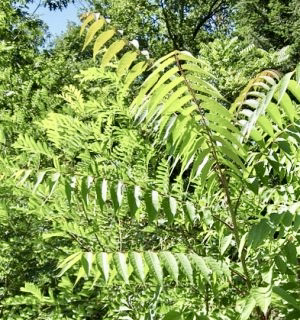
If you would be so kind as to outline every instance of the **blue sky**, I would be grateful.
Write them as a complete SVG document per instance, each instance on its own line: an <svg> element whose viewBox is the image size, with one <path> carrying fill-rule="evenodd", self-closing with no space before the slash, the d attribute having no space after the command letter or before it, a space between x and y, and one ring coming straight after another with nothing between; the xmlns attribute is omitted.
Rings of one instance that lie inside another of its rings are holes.
<svg viewBox="0 0 300 320"><path fill-rule="evenodd" d="M59 35L66 30L68 21L72 22L79 23L78 13L79 9L83 7L84 3L84 0L80 1L76 1L75 4L69 4L67 8L62 10L51 11L43 6L41 6L36 10L35 14L39 16L49 26L49 30L52 35ZM38 4L34 3L29 5L28 4L29 9L28 12L33 13Z"/></svg>

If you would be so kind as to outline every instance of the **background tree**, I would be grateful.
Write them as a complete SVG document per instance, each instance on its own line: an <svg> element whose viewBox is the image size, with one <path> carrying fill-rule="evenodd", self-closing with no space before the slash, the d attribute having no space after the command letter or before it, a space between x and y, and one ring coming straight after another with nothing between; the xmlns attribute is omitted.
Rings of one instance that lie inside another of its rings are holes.
<svg viewBox="0 0 300 320"><path fill-rule="evenodd" d="M291 57L288 64L285 65L286 68L294 67L298 62L300 58L300 30L300 3L296 0L289 1L279 0L270 0L266 1L256 0L241 0L236 6L234 19L236 27L236 31L242 38L247 40L247 42L252 43L265 50L279 50L286 46L290 46L290 53Z"/></svg>
<svg viewBox="0 0 300 320"><path fill-rule="evenodd" d="M130 0L126 1L126 5L121 1L93 1L95 10L113 21L118 28L126 30L126 34L132 39L136 38L140 43L141 47L150 51L152 55L156 57L173 49L189 50L197 55L199 43L206 43L222 35L231 33L233 26L231 18L234 0L214 0L206 1L190 0L170 1L158 0L152 1L144 0L140 1Z"/></svg>

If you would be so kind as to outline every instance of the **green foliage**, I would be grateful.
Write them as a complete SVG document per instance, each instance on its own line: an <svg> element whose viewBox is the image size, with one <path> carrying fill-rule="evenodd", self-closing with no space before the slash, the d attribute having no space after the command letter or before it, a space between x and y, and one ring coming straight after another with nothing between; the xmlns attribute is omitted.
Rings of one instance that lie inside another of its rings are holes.
<svg viewBox="0 0 300 320"><path fill-rule="evenodd" d="M266 50L278 50L289 45L290 53L290 58L283 67L284 70L288 70L295 67L299 61L299 16L300 18L299 3L297 0L290 1L278 0L271 0L265 1L255 0L251 1L243 0L238 3L236 12L235 13L236 17L237 33L245 39Z"/></svg>
<svg viewBox="0 0 300 320"><path fill-rule="evenodd" d="M90 1L94 11L99 12L105 17L110 18L119 30L125 30L130 39L137 39L141 47L151 52L151 54L157 58L173 50L188 50L195 54L198 54L198 47L200 43L205 42L206 43L223 35L230 33L232 26L231 18L235 2L237 1L227 0L210 0L206 1L192 0L185 1L169 0L157 0L153 1L145 0L138 1L134 0L130 0L126 2L126 7L121 0L109 1L97 1Z"/></svg>
<svg viewBox="0 0 300 320"><path fill-rule="evenodd" d="M3 285L1 308L2 318L43 319L195 319L299 319L299 283L300 171L300 122L300 84L299 67L284 75L274 70L266 70L257 74L240 92L234 71L227 82L222 80L225 71L212 72L219 58L196 57L186 51L176 50L154 60L134 41L130 41L98 14L86 14L80 33L85 34L84 46L94 43L93 56L97 66L85 68L77 77L77 84L67 83L57 100L56 106L36 115L29 131L6 125L11 134L9 145L5 141L1 158L0 225L4 240L1 250L2 267L0 273ZM243 80L258 67L259 63L244 69ZM216 41L210 47L221 51L223 43ZM231 89L235 100L222 96ZM246 58L236 63L240 68ZM230 48L237 40L227 43ZM228 49L228 57L233 56L232 51ZM231 67L224 62L225 70Z"/></svg>

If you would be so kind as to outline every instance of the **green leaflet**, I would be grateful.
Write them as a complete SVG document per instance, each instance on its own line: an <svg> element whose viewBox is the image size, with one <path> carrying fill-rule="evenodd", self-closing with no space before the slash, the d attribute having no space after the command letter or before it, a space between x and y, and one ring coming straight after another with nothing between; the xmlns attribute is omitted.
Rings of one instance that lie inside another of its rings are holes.
<svg viewBox="0 0 300 320"><path fill-rule="evenodd" d="M176 55L179 52L177 51L173 51L164 56L160 58L154 63L152 67L153 69L159 66L160 64L161 66L164 62L165 61L171 57ZM176 61L174 58L172 62L175 62Z"/></svg>
<svg viewBox="0 0 300 320"><path fill-rule="evenodd" d="M183 272L187 277L192 285L193 283L193 269L189 260L185 254L181 253L176 253L175 255L178 260L180 265Z"/></svg>
<svg viewBox="0 0 300 320"><path fill-rule="evenodd" d="M231 273L228 264L224 261L219 261L213 258L208 256L203 258L205 262L208 267L212 272L214 274L218 277L222 277L225 276L229 279L231 279Z"/></svg>
<svg viewBox="0 0 300 320"><path fill-rule="evenodd" d="M190 83L190 85L191 89L195 91L197 93L203 93L208 96L210 97L222 99L222 97L218 91L214 90L212 90L205 85L201 85ZM205 99L204 101L206 101Z"/></svg>
<svg viewBox="0 0 300 320"><path fill-rule="evenodd" d="M35 193L38 187L43 180L46 173L47 172L43 171L38 174L36 182L32 190L33 193Z"/></svg>
<svg viewBox="0 0 300 320"><path fill-rule="evenodd" d="M58 273L57 277L61 277L64 273L72 267L80 260L82 256L82 252L77 252L72 255L68 257L59 264L57 268L62 270Z"/></svg>
<svg viewBox="0 0 300 320"><path fill-rule="evenodd" d="M236 154L234 149L227 146L221 146L217 148L221 151L222 154L227 156L227 157L235 162L241 169L245 170L245 167L243 163L237 154Z"/></svg>
<svg viewBox="0 0 300 320"><path fill-rule="evenodd" d="M32 294L34 296L40 301L44 300L43 299L43 296L40 289L34 284L33 283L25 282L25 286L20 289L20 291Z"/></svg>
<svg viewBox="0 0 300 320"><path fill-rule="evenodd" d="M181 64L182 69L188 71L190 71L197 74L198 75L211 76L210 74L199 66L195 64L186 63L182 65Z"/></svg>
<svg viewBox="0 0 300 320"><path fill-rule="evenodd" d="M205 165L209 160L209 157L210 149L205 149L197 156L192 168L191 177L192 179L196 179L201 173Z"/></svg>
<svg viewBox="0 0 300 320"><path fill-rule="evenodd" d="M175 123L177 118L177 115L175 114L168 119L167 117L166 120L167 122L165 126L165 123L162 123L161 128L161 133L164 134L160 136L162 136L162 140L167 140L169 138L171 131L171 130Z"/></svg>
<svg viewBox="0 0 300 320"><path fill-rule="evenodd" d="M162 204L163 204L163 208L165 212L169 223L172 223L176 214L177 208L177 203L176 199L172 197L167 197L169 198L164 198Z"/></svg>
<svg viewBox="0 0 300 320"><path fill-rule="evenodd" d="M257 122L260 126L266 133L272 137L274 137L274 133L272 125L269 119L265 116L260 116L257 121Z"/></svg>
<svg viewBox="0 0 300 320"><path fill-rule="evenodd" d="M205 138L204 137L200 139L195 143L192 144L195 146L191 147L190 151L187 150L183 156L181 169L180 176L193 164L197 150L199 150L205 142Z"/></svg>
<svg viewBox="0 0 300 320"><path fill-rule="evenodd" d="M114 209L117 210L121 207L122 203L123 195L123 184L120 180L117 184L112 186L111 189L111 196L113 203Z"/></svg>
<svg viewBox="0 0 300 320"><path fill-rule="evenodd" d="M182 319L182 314L176 311L172 310L173 311L169 311L164 317L163 320L182 320L183 318Z"/></svg>
<svg viewBox="0 0 300 320"><path fill-rule="evenodd" d="M276 104L272 103L270 103L267 109L267 112L275 123L281 128L283 127L283 125L281 117L282 117L278 108Z"/></svg>
<svg viewBox="0 0 300 320"><path fill-rule="evenodd" d="M297 64L295 72L296 74L296 81L299 85L300 83L300 63L298 63L298 66ZM300 102L300 99L298 99L299 100Z"/></svg>
<svg viewBox="0 0 300 320"><path fill-rule="evenodd" d="M111 29L106 31L105 31L98 36L94 44L93 53L93 58L95 59L96 56L99 52L102 47L106 42L112 38L116 31L114 30L116 29Z"/></svg>
<svg viewBox="0 0 300 320"><path fill-rule="evenodd" d="M298 80L298 84L295 80L290 80L288 87L289 90L294 96L298 101L299 103L300 101L300 92L299 85L300 87L300 82L299 82L300 80ZM300 65L298 65L298 69L300 70Z"/></svg>
<svg viewBox="0 0 300 320"><path fill-rule="evenodd" d="M192 100L192 96L188 95L186 95L176 100L172 100L172 101L171 105L169 102L167 102L160 111L158 108L154 108L154 106L150 109L151 111L149 114L148 118L149 120L147 121L150 121L155 114L160 115L167 115L167 116L176 112L181 112L181 114L183 114L185 109L181 108L184 106ZM176 90L179 91L180 89ZM195 108L195 106L192 107Z"/></svg>
<svg viewBox="0 0 300 320"><path fill-rule="evenodd" d="M141 196L142 194L140 186L134 186L129 188L128 188L127 192L128 202L130 210L131 216L134 216L136 212L140 207L141 203Z"/></svg>
<svg viewBox="0 0 300 320"><path fill-rule="evenodd" d="M155 252L148 251L144 253L144 255L145 259L150 271L154 276L158 283L161 285L163 284L163 272L158 256Z"/></svg>
<svg viewBox="0 0 300 320"><path fill-rule="evenodd" d="M288 262L293 265L297 265L298 264L297 255L297 249L294 243L288 242L282 249L286 256Z"/></svg>
<svg viewBox="0 0 300 320"><path fill-rule="evenodd" d="M210 92L217 97L222 98L221 94L219 92L216 87L215 87L210 83L205 80L200 78L200 77L188 73L186 76L186 78L190 81L192 81L191 85L194 86L194 85L205 88Z"/></svg>
<svg viewBox="0 0 300 320"><path fill-rule="evenodd" d="M213 130L225 138L226 140L234 145L234 144L238 147L236 152L244 154L245 153L244 148L244 147L240 142L237 137L228 130L212 123L210 123L210 129ZM239 137L241 138L242 137L238 136Z"/></svg>
<svg viewBox="0 0 300 320"><path fill-rule="evenodd" d="M251 296L250 296L246 299L245 304L241 313L240 320L247 320L250 316L252 312L256 305L256 300Z"/></svg>
<svg viewBox="0 0 300 320"><path fill-rule="evenodd" d="M215 160L211 159L209 159L205 164L203 168L202 169L201 174L200 178L201 176L201 183L204 185L213 165L215 162Z"/></svg>
<svg viewBox="0 0 300 320"><path fill-rule="evenodd" d="M176 65L175 67L173 67L162 75L156 83L153 83L154 85L151 90L150 94L154 92L155 90L159 90L160 86L166 82L167 80L171 80L172 78L172 76L176 75L177 72L178 74L179 69Z"/></svg>
<svg viewBox="0 0 300 320"><path fill-rule="evenodd" d="M89 276L92 268L93 259L94 257L92 252L86 252L82 255L81 260L82 266L86 275Z"/></svg>
<svg viewBox="0 0 300 320"><path fill-rule="evenodd" d="M94 20L95 17L94 14L89 14L85 20L83 22L80 30L80 34L81 36L84 31L86 27L90 22Z"/></svg>
<svg viewBox="0 0 300 320"><path fill-rule="evenodd" d="M49 187L50 191L48 197L49 199L50 197L53 193L59 181L60 175L60 173L58 172L56 173L54 173L51 177L51 179L49 183Z"/></svg>
<svg viewBox="0 0 300 320"><path fill-rule="evenodd" d="M101 61L101 67L105 67L111 60L115 55L123 49L126 44L126 41L124 40L119 40L113 43L112 43L103 56L102 60Z"/></svg>
<svg viewBox="0 0 300 320"><path fill-rule="evenodd" d="M152 190L152 191L145 194L145 198L146 210L149 216L149 221L152 222L155 220L158 214L160 207L160 201L158 192L154 190Z"/></svg>
<svg viewBox="0 0 300 320"><path fill-rule="evenodd" d="M167 251L163 251L165 252L160 252L159 255L164 265L168 272L176 283L178 282L179 270L177 262L174 256L171 252Z"/></svg>
<svg viewBox="0 0 300 320"><path fill-rule="evenodd" d="M129 87L134 80L145 71L148 65L147 63L142 61L134 65L130 70L125 79L124 84L124 88L123 86L124 91L128 90Z"/></svg>
<svg viewBox="0 0 300 320"><path fill-rule="evenodd" d="M173 108L172 108L175 103L175 101L183 96L184 97L186 97L185 93L187 92L187 88L184 86L180 86L179 88L170 95L164 103L164 109L163 109L165 114L172 113ZM187 102L191 100L192 96L188 95L187 96L191 97L190 98ZM175 111L177 108L176 106L176 108Z"/></svg>
<svg viewBox="0 0 300 320"><path fill-rule="evenodd" d="M264 239L269 236L270 232L271 234L272 229L269 223L266 219L262 219L259 223L253 226L250 230L247 237L248 241L248 244L251 245L252 249L256 249L258 247L262 244Z"/></svg>
<svg viewBox="0 0 300 320"><path fill-rule="evenodd" d="M109 263L109 257L107 253L106 252L102 252L98 254L97 255L97 263L103 275L105 282L107 283L109 279L109 274L110 270Z"/></svg>
<svg viewBox="0 0 300 320"><path fill-rule="evenodd" d="M106 21L102 18L94 22L93 23L89 28L85 38L85 42L84 43L82 51L83 50L84 50L92 40L96 33L104 26L105 22Z"/></svg>
<svg viewBox="0 0 300 320"><path fill-rule="evenodd" d="M159 90L157 90L151 98L149 102L149 105L154 107L158 107L157 106L167 94L177 86L184 81L183 77L176 77L173 81L167 84L162 85Z"/></svg>
<svg viewBox="0 0 300 320"><path fill-rule="evenodd" d="M246 240L248 233L247 231L241 238L240 243L238 250L238 254L239 258L240 258L245 245Z"/></svg>
<svg viewBox="0 0 300 320"><path fill-rule="evenodd" d="M250 134L250 137L257 142L259 142L263 141L263 137L258 130L254 129L253 128Z"/></svg>
<svg viewBox="0 0 300 320"><path fill-rule="evenodd" d="M119 273L126 284L129 284L129 277L128 268L126 262L126 255L123 253L122 253L119 252L114 254L114 260L118 273Z"/></svg>
<svg viewBox="0 0 300 320"><path fill-rule="evenodd" d="M293 71L284 75L283 77L278 84L278 98L277 100L279 105L282 99L285 94L289 84L289 82L291 78L295 72Z"/></svg>
<svg viewBox="0 0 300 320"><path fill-rule="evenodd" d="M145 266L144 265L143 259L141 254L137 252L130 252L129 255L130 262L132 266L135 273L140 280L144 283L146 278Z"/></svg>
<svg viewBox="0 0 300 320"><path fill-rule="evenodd" d="M70 207L71 204L72 194L74 191L76 184L76 177L67 177L65 180L65 193Z"/></svg>
<svg viewBox="0 0 300 320"><path fill-rule="evenodd" d="M203 276L206 281L209 282L209 276L211 273L211 271L207 266L203 258L193 253L191 254L189 254L189 256L193 264L195 265L196 269L198 269Z"/></svg>
<svg viewBox="0 0 300 320"><path fill-rule="evenodd" d="M20 134L17 141L13 144L13 147L18 148L31 153L42 154L43 154L49 157L50 158L54 158L53 151L49 149L49 148L45 142L36 141L31 137L26 134L24 135Z"/></svg>
<svg viewBox="0 0 300 320"><path fill-rule="evenodd" d="M220 243L220 251L221 255L223 255L229 246L232 240L233 235L232 234L228 234L230 235L223 237Z"/></svg>
<svg viewBox="0 0 300 320"><path fill-rule="evenodd" d="M181 133L182 133L184 129L186 132L189 126L190 126L191 120L189 117L185 117L181 115L179 115L178 117L177 115L176 121L172 129L170 139L172 139L172 148L176 150L175 145L177 145L181 142L184 137Z"/></svg>
<svg viewBox="0 0 300 320"><path fill-rule="evenodd" d="M96 188L97 200L99 205L101 209L102 210L103 210L103 206L104 204L107 200L107 188L108 190L107 180L105 179L99 179L96 181L95 190Z"/></svg>
<svg viewBox="0 0 300 320"><path fill-rule="evenodd" d="M194 223L197 218L196 211L195 207L194 206L191 202L187 201L183 207L186 217L187 216L191 223Z"/></svg>
<svg viewBox="0 0 300 320"><path fill-rule="evenodd" d="M272 288L268 286L269 287L264 287L252 288L250 294L255 300L256 301L256 305L260 307L260 308L264 314L266 316L269 306L271 302L271 298Z"/></svg>
<svg viewBox="0 0 300 320"><path fill-rule="evenodd" d="M210 99L206 101L201 103L201 107L213 113L216 113L224 117L225 117L225 119L231 120L233 117L231 113L223 106L216 101L212 99Z"/></svg>
<svg viewBox="0 0 300 320"><path fill-rule="evenodd" d="M230 130L234 133L238 135L240 135L240 133L238 129L229 121L218 115L211 113L209 113L205 115L205 118L212 122L213 122L219 125L220 126L222 126L228 130ZM217 128L216 131L218 132ZM210 124L209 125L210 127Z"/></svg>
<svg viewBox="0 0 300 320"><path fill-rule="evenodd" d="M135 105L139 106L142 102L144 98L146 93L150 90L157 81L159 78L159 73L165 69L163 68L165 68L174 62L175 62L175 60L172 56L172 58L168 59L158 66L146 79L143 83L141 87L140 91L138 95L134 100L131 105L131 108L134 104Z"/></svg>
<svg viewBox="0 0 300 320"><path fill-rule="evenodd" d="M82 199L85 205L87 206L89 201L88 198L88 194L91 187L91 186L93 179L91 176L87 176L89 177L84 177L82 180L81 189L81 193Z"/></svg>
<svg viewBox="0 0 300 320"><path fill-rule="evenodd" d="M276 286L278 287L273 287L272 290L274 293L280 297L289 304L295 308L295 309L300 310L300 301L298 301L286 291L280 287Z"/></svg>
<svg viewBox="0 0 300 320"><path fill-rule="evenodd" d="M80 280L80 279L84 278L87 274L86 275L86 271L85 271L83 266L81 266L78 271L77 274L77 275L73 288L75 288L75 287Z"/></svg>
<svg viewBox="0 0 300 320"><path fill-rule="evenodd" d="M206 66L208 64L205 61L200 59L201 58L195 58L190 52L186 51L181 51L177 53L177 58L182 61L190 61L195 63L198 64ZM210 74L209 74L212 78L214 76Z"/></svg>
<svg viewBox="0 0 300 320"><path fill-rule="evenodd" d="M294 120L297 114L296 109L292 101L287 93L284 93L280 101L280 105L283 109L285 113L291 122L294 122ZM278 101L279 101L279 96L278 92L274 94L274 98Z"/></svg>
<svg viewBox="0 0 300 320"><path fill-rule="evenodd" d="M117 72L118 77L120 77L121 78L128 70L133 62L136 58L137 56L137 52L135 52L129 51L124 54L120 60L118 65Z"/></svg>

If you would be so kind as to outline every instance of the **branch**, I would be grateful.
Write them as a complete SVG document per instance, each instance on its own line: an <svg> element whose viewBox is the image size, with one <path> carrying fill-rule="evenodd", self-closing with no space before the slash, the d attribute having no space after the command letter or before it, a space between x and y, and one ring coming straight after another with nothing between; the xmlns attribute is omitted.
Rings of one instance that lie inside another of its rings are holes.
<svg viewBox="0 0 300 320"><path fill-rule="evenodd" d="M31 15L34 15L41 5L41 0L40 0L37 6L33 12L32 11Z"/></svg>
<svg viewBox="0 0 300 320"><path fill-rule="evenodd" d="M160 5L162 9L162 11L166 25L169 36L171 39L173 43L173 46L174 50L178 50L179 48L179 46L177 42L176 43L176 38L173 34L171 30L171 25L170 25L166 10L164 6L163 1L160 1Z"/></svg>
<svg viewBox="0 0 300 320"><path fill-rule="evenodd" d="M193 34L193 38L191 39L195 40L196 37L201 28L206 22L208 20L217 12L220 11L221 8L224 3L222 0L218 5L218 2L220 0L215 0L210 7L207 14L199 20L195 28ZM216 3L217 5L215 8Z"/></svg>

